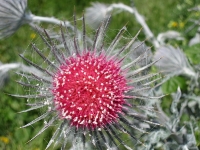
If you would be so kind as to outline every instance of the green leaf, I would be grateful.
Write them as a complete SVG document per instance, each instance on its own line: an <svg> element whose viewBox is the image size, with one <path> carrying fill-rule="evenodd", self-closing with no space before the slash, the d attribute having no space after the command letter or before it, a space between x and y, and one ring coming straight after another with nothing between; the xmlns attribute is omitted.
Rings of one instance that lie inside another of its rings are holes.
<svg viewBox="0 0 200 150"><path fill-rule="evenodd" d="M24 142L24 143L28 141L30 138L30 136L29 136L31 132L30 133L30 129L27 128L25 129L16 128L16 129L14 133L14 137L16 141L20 142Z"/></svg>
<svg viewBox="0 0 200 150"><path fill-rule="evenodd" d="M200 64L200 44L196 44L192 46L185 49L184 51L190 62L196 65L196 64Z"/></svg>
<svg viewBox="0 0 200 150"><path fill-rule="evenodd" d="M176 76L176 77L169 78L171 79L169 80L162 85L162 90L164 94L168 94L176 92L178 87L180 87L181 90L186 90L187 88L186 80L185 78L180 76Z"/></svg>

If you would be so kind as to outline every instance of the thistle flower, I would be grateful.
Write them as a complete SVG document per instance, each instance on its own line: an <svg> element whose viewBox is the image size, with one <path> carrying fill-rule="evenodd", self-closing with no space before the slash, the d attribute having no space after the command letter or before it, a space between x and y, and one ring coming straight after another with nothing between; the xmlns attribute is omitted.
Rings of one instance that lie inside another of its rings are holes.
<svg viewBox="0 0 200 150"><path fill-rule="evenodd" d="M29 24L34 30L37 25L34 23L42 22L46 22L60 25L61 21L53 17L49 17L37 16L31 13L31 12L27 7L27 0L0 0L0 21L1 19L0 26L0 39L7 37L11 35L17 31L23 24ZM63 23L63 26L65 26L73 30L73 26L67 21L61 23Z"/></svg>
<svg viewBox="0 0 200 150"><path fill-rule="evenodd" d="M181 74L184 75L194 78L198 77L197 76L193 69L189 63L186 57L182 51L178 48L176 49L173 47L169 45L167 46L163 46L157 49L155 54L154 56L154 60L158 60L157 59L162 57L162 58L159 62L155 64L159 69L162 72L170 76L179 75Z"/></svg>
<svg viewBox="0 0 200 150"><path fill-rule="evenodd" d="M38 55L37 59L30 59L25 56L25 53L20 55L23 59L31 65L44 72L44 75L40 76L33 72L29 74L25 73L19 73L22 78L18 83L30 89L28 95L13 95L16 96L26 98L30 108L21 112L27 112L33 110L40 109L43 114L21 128L27 127L41 120L45 122L44 126L30 141L34 139L51 126L55 126L56 129L47 146L46 149L53 144L61 144L63 150L68 142L72 141L71 147L83 147L91 142L97 149L111 149L124 147L129 150L134 149L134 146L141 143L137 136L142 133L146 133L145 128L141 128L140 123L148 125L147 129L158 124L151 122L145 112L151 110L145 106L145 99L149 100L151 97L140 95L139 93L146 90L147 94L153 83L152 79L158 74L147 74L140 76L142 72L155 63L155 61L144 66L138 69L133 69L135 64L140 60L140 56L131 62L127 63L128 56L131 52L130 47L133 44L139 33L125 45L120 48L119 43L123 34L126 30L125 26L121 29L109 46L108 48L102 48L105 42L105 31L109 20L107 18L98 29L96 33L92 46L86 40L86 34L84 18L83 16L83 31L81 40L77 39L76 27L75 25L74 38L70 36L68 31L66 34L61 26L61 33L63 48L57 48L58 41L53 41L45 31L45 35L39 33L44 42L48 46L44 50L40 50L37 44L32 44L33 53ZM139 87L131 85L138 85L134 83L140 83ZM76 18L74 23L76 26ZM45 50L49 50L48 54Z"/></svg>
<svg viewBox="0 0 200 150"><path fill-rule="evenodd" d="M0 26L0 39L11 35L12 34L22 25L25 23L30 22L31 22L30 17L30 12L27 11L27 0L0 0L0 21L1 19Z"/></svg>

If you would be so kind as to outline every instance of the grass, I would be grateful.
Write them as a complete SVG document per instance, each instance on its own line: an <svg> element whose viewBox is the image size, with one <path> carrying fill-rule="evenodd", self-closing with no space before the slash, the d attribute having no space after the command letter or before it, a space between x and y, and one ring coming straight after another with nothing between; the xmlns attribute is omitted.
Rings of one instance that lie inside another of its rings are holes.
<svg viewBox="0 0 200 150"><path fill-rule="evenodd" d="M4 88L0 90L0 116L1 120L0 125L0 149L9 150L27 150L25 149L34 150L43 150L45 147L51 135L52 129L49 130L31 142L26 144L26 142L34 136L43 125L45 123L40 122L33 126L24 129L20 129L19 127L29 122L41 114L39 111L35 111L27 113L17 113L27 108L25 99L21 99L10 96L7 94L16 94L23 93L24 89L17 85L15 81L18 77L16 76L15 71L9 73L10 76ZM197 4L197 0L176 0L178 1L170 0L162 0L158 1L152 0L134 0L136 6L138 10L146 19L146 21L152 31L156 36L158 33L168 31L166 30L173 29L179 31L184 30L177 27L170 28L169 25L170 21L181 22L181 21L189 24L187 21L189 16L186 12L187 9L193 7ZM41 16L53 16L59 19L64 20L68 20L73 21L72 16L75 8L78 17L81 17L82 13L84 13L84 9L89 6L92 0L83 1L77 0L65 0L61 1L55 0L36 0L32 1L28 1L28 5L33 14ZM32 40L31 37L35 32L27 25L23 25L15 34L10 37L0 40L0 61L4 63L18 62L22 61L18 55L24 51ZM133 35L142 27L135 21L134 16L133 16L124 12L113 17L109 29L119 29L128 22L127 29L128 27L128 32ZM129 5L131 1L127 0L123 0L123 3ZM107 0L102 0L98 2L107 3ZM141 40L145 38L142 33L140 36ZM113 0L108 3L119 2L117 0ZM43 26L47 26L45 23Z"/></svg>

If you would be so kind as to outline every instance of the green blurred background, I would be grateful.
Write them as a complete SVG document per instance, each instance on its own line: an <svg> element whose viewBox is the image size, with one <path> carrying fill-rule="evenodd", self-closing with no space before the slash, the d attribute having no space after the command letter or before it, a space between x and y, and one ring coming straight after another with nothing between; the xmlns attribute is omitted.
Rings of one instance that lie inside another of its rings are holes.
<svg viewBox="0 0 200 150"><path fill-rule="evenodd" d="M48 130L33 141L27 144L25 143L40 130L44 123L42 121L37 123L33 126L22 129L19 127L31 121L40 115L40 110L27 113L17 113L27 108L25 99L21 99L9 96L7 93L12 94L16 94L23 93L24 89L16 84L17 77L14 70L9 73L10 76L4 88L0 90L0 119L1 117L0 126L0 149L5 150L43 150L47 144L50 137L51 137L53 129ZM198 4L198 0L134 0L135 5L140 13L145 17L147 23L154 34L157 35L161 32L164 32L170 29L185 33L184 30L192 24L188 21L192 17L200 17L200 14L189 13L187 9L195 6ZM33 14L40 16L53 16L61 20L67 20L72 21L73 12L75 7L77 15L77 18L82 16L84 9L90 6L91 2L96 2L91 0L30 0L28 3L29 8ZM23 25L16 33L10 37L0 40L0 61L4 63L22 62L18 55L24 51L35 36L35 32L27 25ZM119 29L128 22L127 28L129 33L133 35L142 27L135 21L134 16L125 12L113 16L109 29ZM114 0L101 0L100 2L108 4L121 2L128 5L132 4L130 0L124 0L120 1ZM192 31L186 35L186 40L179 43L183 48L187 44L188 40L196 33ZM141 40L146 39L142 33L140 36ZM47 24L42 24L42 26L47 26ZM115 35L110 34L111 38Z"/></svg>

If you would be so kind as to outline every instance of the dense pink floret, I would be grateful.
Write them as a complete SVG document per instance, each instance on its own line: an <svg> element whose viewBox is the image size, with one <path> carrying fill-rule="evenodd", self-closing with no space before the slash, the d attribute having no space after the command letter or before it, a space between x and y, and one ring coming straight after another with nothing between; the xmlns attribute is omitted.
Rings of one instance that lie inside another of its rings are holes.
<svg viewBox="0 0 200 150"><path fill-rule="evenodd" d="M119 113L122 113L122 108L125 101L124 99L125 97L124 93L128 90L127 81L121 68L119 63L115 60L107 57L103 54L96 56L94 52L88 52L81 55L72 56L69 58L60 66L53 79L53 87L52 91L54 96L54 103L59 113L61 118L70 120L71 125L78 127L87 128L94 128L103 127L107 124L112 123L117 121Z"/></svg>

